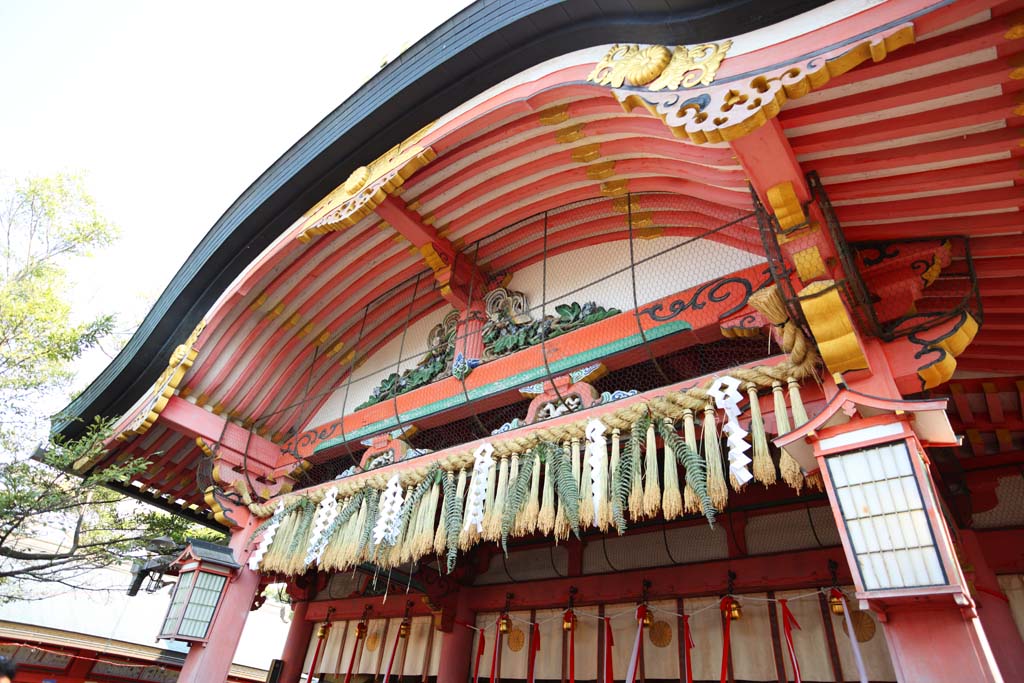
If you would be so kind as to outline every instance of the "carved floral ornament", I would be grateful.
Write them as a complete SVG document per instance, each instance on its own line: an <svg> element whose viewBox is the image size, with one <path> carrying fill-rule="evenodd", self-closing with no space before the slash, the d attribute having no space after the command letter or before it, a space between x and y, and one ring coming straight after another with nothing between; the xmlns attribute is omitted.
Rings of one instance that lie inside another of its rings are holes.
<svg viewBox="0 0 1024 683"><path fill-rule="evenodd" d="M714 83L719 68L731 46L731 41L688 47L676 46L668 59L669 49L662 46L615 45L597 65L587 80L613 88L613 94L627 112L640 106L662 120L676 135L698 144L726 142L746 135L776 116L788 100L802 97L825 86L831 79L846 73L866 61L880 62L896 50L915 41L913 24L906 23L878 33L868 38L849 41L787 65L753 76L733 77Z"/></svg>
<svg viewBox="0 0 1024 683"><path fill-rule="evenodd" d="M598 84L618 88L624 85L643 86L652 91L711 85L720 66L732 44L731 39L719 43L708 43L691 47L678 45L672 49L659 45L642 46L634 45L614 45L597 65L587 79Z"/></svg>

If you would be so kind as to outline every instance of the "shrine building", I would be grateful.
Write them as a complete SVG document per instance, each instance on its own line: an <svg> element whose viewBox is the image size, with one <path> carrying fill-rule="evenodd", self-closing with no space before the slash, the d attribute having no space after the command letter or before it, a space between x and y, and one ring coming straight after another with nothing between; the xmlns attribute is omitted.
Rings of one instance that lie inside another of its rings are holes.
<svg viewBox="0 0 1024 683"><path fill-rule="evenodd" d="M148 458L150 468L122 486L133 497L230 533L230 549L190 545L174 565L179 577L159 636L191 643L179 681L225 682L246 617L267 585L285 583L295 614L268 681L465 682L1024 681L1024 308L1024 141L1024 2L983 0L808 0L711 2L480 0L447 21L384 68L290 149L235 201L194 250L125 349L67 410L76 417L121 416L102 456L75 464L82 475L130 458ZM68 420L53 429L74 437L83 423Z"/></svg>

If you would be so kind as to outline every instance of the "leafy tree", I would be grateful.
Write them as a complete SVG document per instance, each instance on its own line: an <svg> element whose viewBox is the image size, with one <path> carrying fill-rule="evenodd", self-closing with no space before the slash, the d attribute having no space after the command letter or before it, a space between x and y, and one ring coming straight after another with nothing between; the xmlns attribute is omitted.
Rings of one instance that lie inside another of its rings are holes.
<svg viewBox="0 0 1024 683"><path fill-rule="evenodd" d="M45 405L68 391L75 361L113 331L114 317L105 313L76 320L70 301L67 267L75 260L112 244L117 230L103 218L79 176L63 174L52 177L0 183L0 326L0 601L32 595L32 584L58 583L74 587L97 588L87 576L96 569L113 565L144 550L148 539L168 535L179 540L187 535L205 535L185 520L139 505L108 486L126 480L146 468L142 459L112 464L82 479L72 474L75 461L100 455L112 424L102 420L90 425L84 437L72 442L47 438Z"/></svg>

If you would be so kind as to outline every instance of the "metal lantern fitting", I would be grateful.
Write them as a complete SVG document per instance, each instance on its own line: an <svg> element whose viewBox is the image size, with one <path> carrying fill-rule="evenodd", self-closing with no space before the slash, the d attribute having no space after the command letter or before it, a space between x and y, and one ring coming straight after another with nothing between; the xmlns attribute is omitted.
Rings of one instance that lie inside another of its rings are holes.
<svg viewBox="0 0 1024 683"><path fill-rule="evenodd" d="M842 599L837 590L833 590L828 600L830 610L834 615L841 616L843 615L845 611Z"/></svg>
<svg viewBox="0 0 1024 683"><path fill-rule="evenodd" d="M318 633L317 635L318 639L325 639L328 637L331 627L330 622L325 622L320 624L318 629Z"/></svg>
<svg viewBox="0 0 1024 683"><path fill-rule="evenodd" d="M356 640L365 638L368 631L368 621L370 612L372 608L371 605L365 605L360 621L356 625Z"/></svg>
<svg viewBox="0 0 1024 683"><path fill-rule="evenodd" d="M510 632L512 626L511 617L506 613L502 613L499 619L498 624L499 630L502 634L506 634Z"/></svg>
<svg viewBox="0 0 1024 683"><path fill-rule="evenodd" d="M400 623L399 630L399 637L406 638L409 636L411 629L411 610L414 603L411 601L407 601L405 612L403 619Z"/></svg>
<svg viewBox="0 0 1024 683"><path fill-rule="evenodd" d="M842 388L814 419L774 441L808 471L821 471L860 605L882 610L895 603L950 602L966 609L974 607L930 471L927 448L956 446L958 442L945 412L946 400L913 401L870 396ZM839 605L829 608L838 615Z"/></svg>
<svg viewBox="0 0 1024 683"><path fill-rule="evenodd" d="M232 550L228 547L193 539L170 567L178 572L178 580L159 637L190 642L206 642L223 594L229 580L241 566L235 561Z"/></svg>
<svg viewBox="0 0 1024 683"><path fill-rule="evenodd" d="M574 630L577 622L577 617L572 609L567 609L563 614L562 627L563 631L570 632Z"/></svg>
<svg viewBox="0 0 1024 683"><path fill-rule="evenodd" d="M742 618L742 609L740 603L732 597L729 597L724 610L729 619L734 621Z"/></svg>
<svg viewBox="0 0 1024 683"><path fill-rule="evenodd" d="M833 559L828 560L828 568L831 575L832 583L832 588L830 589L828 601L830 611L835 615L842 616L845 611L843 601L843 596L838 587L837 573L838 565Z"/></svg>
<svg viewBox="0 0 1024 683"><path fill-rule="evenodd" d="M575 630L577 618L574 611L574 607L575 597L578 591L577 587L571 586L569 590L569 596L567 608L563 614L562 627L564 632L571 632Z"/></svg>
<svg viewBox="0 0 1024 683"><path fill-rule="evenodd" d="M650 627L653 622L653 616L651 611L649 607L644 611L643 622L644 627Z"/></svg>
<svg viewBox="0 0 1024 683"><path fill-rule="evenodd" d="M357 638L361 639L365 637L367 633L368 627L366 623L362 621L357 623L356 630L356 634Z"/></svg>

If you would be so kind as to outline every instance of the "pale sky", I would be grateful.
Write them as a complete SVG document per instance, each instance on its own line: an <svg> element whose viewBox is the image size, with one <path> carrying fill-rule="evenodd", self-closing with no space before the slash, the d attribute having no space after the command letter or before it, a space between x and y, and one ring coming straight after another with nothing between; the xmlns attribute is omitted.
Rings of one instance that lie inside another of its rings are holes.
<svg viewBox="0 0 1024 683"><path fill-rule="evenodd" d="M87 184L103 210L123 231L118 245L75 270L80 309L117 312L122 324L138 322L194 247L235 198L297 140L394 56L466 5L470 0L391 0L387 2L286 2L187 0L174 3L123 0L0 0L0 70L3 86L0 108L0 176L21 177L79 169L87 174ZM102 355L83 362L77 384L82 388L108 361Z"/></svg>

